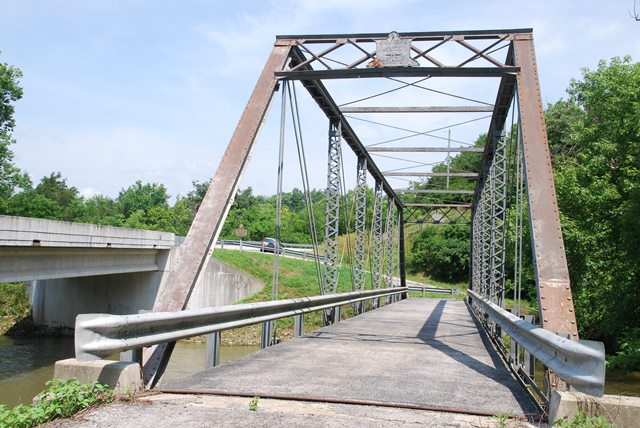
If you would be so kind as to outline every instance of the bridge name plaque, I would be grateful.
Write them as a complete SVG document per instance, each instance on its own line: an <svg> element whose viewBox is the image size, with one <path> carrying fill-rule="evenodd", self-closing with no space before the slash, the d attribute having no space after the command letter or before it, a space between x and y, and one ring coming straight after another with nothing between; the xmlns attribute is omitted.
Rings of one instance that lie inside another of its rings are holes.
<svg viewBox="0 0 640 428"><path fill-rule="evenodd" d="M416 60L412 59L410 53L411 39L402 39L397 32L391 32L387 38L387 39L376 40L376 50L375 59L368 64L367 67L379 68L384 67L399 67L418 66L419 64Z"/></svg>

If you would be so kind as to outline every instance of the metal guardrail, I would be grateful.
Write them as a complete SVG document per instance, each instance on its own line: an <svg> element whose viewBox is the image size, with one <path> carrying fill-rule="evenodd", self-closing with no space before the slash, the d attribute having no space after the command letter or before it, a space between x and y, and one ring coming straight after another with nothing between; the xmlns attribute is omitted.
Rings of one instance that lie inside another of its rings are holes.
<svg viewBox="0 0 640 428"><path fill-rule="evenodd" d="M578 391L598 397L604 395L605 363L605 353L603 343L594 341L582 340L575 341L564 338L549 331L531 324L523 320L482 297L476 291L468 290L468 294L472 299L472 304L477 305L509 335L511 339L519 344L543 364Z"/></svg>
<svg viewBox="0 0 640 428"><path fill-rule="evenodd" d="M427 287L412 285L408 285L408 291L416 291L424 293L422 294L429 293L448 294L453 295L458 293L457 289L452 289L433 287Z"/></svg>
<svg viewBox="0 0 640 428"><path fill-rule="evenodd" d="M174 312L155 312L131 315L81 314L77 316L75 328L75 353L78 360L94 360L117 353L225 330L298 315L381 297L388 296L408 291L406 287L389 288L291 299L285 300L223 306Z"/></svg>
<svg viewBox="0 0 640 428"><path fill-rule="evenodd" d="M312 248L312 245L302 244L294 244L282 243L280 249L280 254L287 255L304 258L314 259L314 254L302 251L294 250L287 247L298 248ZM223 248L224 248L224 245L231 245L252 248L256 248L260 249L263 248L261 242L257 241L224 240L223 240L220 240L215 243ZM276 250L268 249L264 251L273 253Z"/></svg>

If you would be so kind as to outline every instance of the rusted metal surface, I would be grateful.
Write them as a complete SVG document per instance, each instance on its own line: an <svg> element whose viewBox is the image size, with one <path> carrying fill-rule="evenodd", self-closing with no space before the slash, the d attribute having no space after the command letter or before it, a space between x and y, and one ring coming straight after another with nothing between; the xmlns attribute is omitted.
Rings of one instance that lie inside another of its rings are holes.
<svg viewBox="0 0 640 428"><path fill-rule="evenodd" d="M276 44L262 72L210 185L184 242L178 250L170 272L156 298L153 311L178 311L184 309L201 272L205 270L213 245L221 230L237 189L239 180L276 88L277 82L274 73L284 67L291 48L286 44ZM157 381L158 375L171 352L171 346L167 347L163 345L156 348L144 365L145 384L149 385Z"/></svg>
<svg viewBox="0 0 640 428"><path fill-rule="evenodd" d="M517 78L523 140L526 189L529 202L529 212L535 272L542 326L553 333L569 334L572 339L578 339L578 335L564 245L563 241L547 136L537 70L532 34L522 34L515 37L514 43L516 64L521 68Z"/></svg>

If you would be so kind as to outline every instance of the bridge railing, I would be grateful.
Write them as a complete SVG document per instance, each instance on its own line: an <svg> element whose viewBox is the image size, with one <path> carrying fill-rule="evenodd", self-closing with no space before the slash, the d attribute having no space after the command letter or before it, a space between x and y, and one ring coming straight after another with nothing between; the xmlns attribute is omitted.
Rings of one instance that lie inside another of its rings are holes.
<svg viewBox="0 0 640 428"><path fill-rule="evenodd" d="M93 360L103 358L115 353L128 351L198 336L294 316L301 316L307 313L389 296L397 295L408 291L405 286L388 288L274 301L222 306L173 312L153 312L131 315L81 314L77 316L75 328L75 353L78 360Z"/></svg>
<svg viewBox="0 0 640 428"><path fill-rule="evenodd" d="M577 391L599 397L604 394L605 365L605 356L604 345L600 342L585 340L571 340L529 323L488 300L472 290L468 290L472 306L480 317L488 331L503 353L506 361L519 378L531 387L544 402L548 400L547 394L538 387L533 378L533 368L536 362L526 358L525 352L532 356ZM504 334L510 339L505 340Z"/></svg>
<svg viewBox="0 0 640 428"><path fill-rule="evenodd" d="M280 254L309 259L316 259L313 253L297 250L294 248L299 248L303 249L308 248L314 248L310 245L302 244L280 243ZM270 248L266 249L262 246L262 242L258 241L223 240L220 240L215 243L223 249L225 245L238 246L242 247L260 249L269 252L273 252L274 250Z"/></svg>

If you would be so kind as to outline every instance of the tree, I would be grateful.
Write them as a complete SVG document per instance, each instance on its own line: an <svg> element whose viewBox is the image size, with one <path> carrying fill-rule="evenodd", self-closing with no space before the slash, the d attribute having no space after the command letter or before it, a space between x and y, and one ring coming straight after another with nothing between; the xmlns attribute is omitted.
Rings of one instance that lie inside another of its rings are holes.
<svg viewBox="0 0 640 428"><path fill-rule="evenodd" d="M636 218L640 209L640 65L628 58L613 58L608 64L602 60L596 70L583 70L582 79L572 81L569 90L569 100L547 110L548 123L562 123L569 116L573 122L565 124L568 132L553 132L549 134L551 146L560 148L559 153L569 152L560 162L556 160L555 179L577 315L582 335L603 341L612 349L618 337L628 334L632 326L640 324L640 290L637 285L640 275L640 224Z"/></svg>
<svg viewBox="0 0 640 428"><path fill-rule="evenodd" d="M147 183L143 185L139 179L134 185L130 186L126 189L121 190L117 199L119 210L125 218L128 218L138 211L146 213L153 207L161 207L168 208L168 201L169 197L165 185L154 183Z"/></svg>
<svg viewBox="0 0 640 428"><path fill-rule="evenodd" d="M14 156L9 146L15 142L11 137L11 133L15 127L14 110L13 103L17 101L22 97L23 91L19 84L19 79L23 76L20 70L5 63L0 63L0 213L5 212L7 200L14 194L17 189L27 189L31 187L31 182L27 174L22 172L14 165L13 160Z"/></svg>
<svg viewBox="0 0 640 428"><path fill-rule="evenodd" d="M60 172L56 172L42 178L40 182L35 189L37 193L54 202L60 207L59 220L72 221L78 218L83 208L83 201L78 194L78 190L74 187L68 187L66 180L62 176Z"/></svg>
<svg viewBox="0 0 640 428"><path fill-rule="evenodd" d="M460 225L443 225L439 226L427 226L414 238L410 256L409 265L411 270L425 272L434 278L446 281L463 281L468 279L469 259L469 227Z"/></svg>

